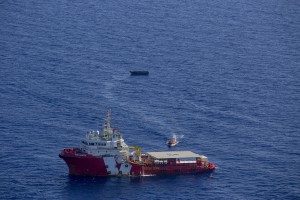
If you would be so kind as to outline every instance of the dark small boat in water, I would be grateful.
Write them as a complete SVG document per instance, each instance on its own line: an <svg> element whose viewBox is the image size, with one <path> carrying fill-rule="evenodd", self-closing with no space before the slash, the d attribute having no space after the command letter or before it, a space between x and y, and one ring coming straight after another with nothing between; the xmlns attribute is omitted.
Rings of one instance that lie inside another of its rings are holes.
<svg viewBox="0 0 300 200"><path fill-rule="evenodd" d="M131 75L135 76L138 75L149 75L149 72L147 71L130 71Z"/></svg>

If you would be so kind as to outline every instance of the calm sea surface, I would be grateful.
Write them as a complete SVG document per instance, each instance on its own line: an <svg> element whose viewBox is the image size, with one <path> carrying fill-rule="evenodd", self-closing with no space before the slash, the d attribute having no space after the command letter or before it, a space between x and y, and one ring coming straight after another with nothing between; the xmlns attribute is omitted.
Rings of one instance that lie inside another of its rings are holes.
<svg viewBox="0 0 300 200"><path fill-rule="evenodd" d="M245 1L219 0L206 1L152 0L97 0L58 0L46 1L0 0L0 7L0 199L198 199L300 199L300 0ZM218 168L211 174L132 178L127 177L99 178L69 178L67 165L57 155L65 147L77 147L87 130L101 128L108 108L112 108L112 126L120 129L128 145L139 145L143 151L168 151L165 140L174 133L185 135L182 140L173 150L190 150L207 156ZM134 77L129 75L129 70L148 70L151 75Z"/></svg>

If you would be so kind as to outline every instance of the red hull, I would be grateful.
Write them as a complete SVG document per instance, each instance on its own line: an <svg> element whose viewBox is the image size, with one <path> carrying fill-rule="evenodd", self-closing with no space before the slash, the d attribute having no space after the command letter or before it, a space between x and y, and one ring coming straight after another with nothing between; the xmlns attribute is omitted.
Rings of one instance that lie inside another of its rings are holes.
<svg viewBox="0 0 300 200"><path fill-rule="evenodd" d="M167 165L163 166L159 165L153 165L147 166L133 165L131 173L131 175L167 175L186 174L190 174L199 173L210 172L214 170L215 168L215 166L211 163L209 167L203 167L195 165Z"/></svg>
<svg viewBox="0 0 300 200"><path fill-rule="evenodd" d="M171 164L137 163L130 162L126 164L126 168L130 164L129 168L128 174L118 173L117 175L130 175L134 176L153 175L168 175L183 174L200 173L213 171L215 169L215 165L211 163L205 166L200 163L169 163ZM63 150L59 155L65 161L68 166L70 175L85 176L104 176L115 175L117 174L110 174L110 171L107 170L107 166L108 167L103 158L90 155L87 154L75 153L80 149L76 148ZM115 163L115 167L116 167L120 170L122 164Z"/></svg>
<svg viewBox="0 0 300 200"><path fill-rule="evenodd" d="M97 157L85 154L76 154L77 148L72 148L74 149L66 149L62 151L59 155L66 163L68 166L70 175L89 176L106 176L108 175L106 167L103 159L101 158L97 158Z"/></svg>

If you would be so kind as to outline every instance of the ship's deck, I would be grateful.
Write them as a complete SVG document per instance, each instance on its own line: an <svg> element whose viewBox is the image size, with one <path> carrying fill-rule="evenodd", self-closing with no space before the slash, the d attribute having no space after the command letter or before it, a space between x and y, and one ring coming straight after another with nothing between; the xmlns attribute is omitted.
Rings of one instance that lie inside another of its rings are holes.
<svg viewBox="0 0 300 200"><path fill-rule="evenodd" d="M161 159L180 158L208 158L204 156L199 154L194 153L190 151L167 151L165 152L147 152L147 154L155 159Z"/></svg>

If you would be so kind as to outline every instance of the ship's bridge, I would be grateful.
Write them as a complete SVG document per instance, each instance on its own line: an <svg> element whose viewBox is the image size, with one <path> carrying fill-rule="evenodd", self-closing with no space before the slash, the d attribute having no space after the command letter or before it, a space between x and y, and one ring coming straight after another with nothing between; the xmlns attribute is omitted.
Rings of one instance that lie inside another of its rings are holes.
<svg viewBox="0 0 300 200"><path fill-rule="evenodd" d="M125 151L126 156L127 155L129 151L128 145L125 142L121 135L118 131L117 129L109 129L111 130L107 130L101 135L100 135L98 130L90 131L86 134L86 138L82 140L80 144L81 150L84 153L92 154L93 155L115 155L120 153L121 151L123 155Z"/></svg>
<svg viewBox="0 0 300 200"><path fill-rule="evenodd" d="M80 148L82 153L89 154L96 156L121 156L127 158L128 158L129 154L129 148L127 144L125 142L120 133L117 129L112 129L110 125L111 113L110 109L107 114L107 116L102 134L101 135L99 130L94 130L87 132L85 139L82 140L80 144Z"/></svg>

